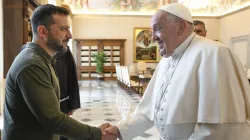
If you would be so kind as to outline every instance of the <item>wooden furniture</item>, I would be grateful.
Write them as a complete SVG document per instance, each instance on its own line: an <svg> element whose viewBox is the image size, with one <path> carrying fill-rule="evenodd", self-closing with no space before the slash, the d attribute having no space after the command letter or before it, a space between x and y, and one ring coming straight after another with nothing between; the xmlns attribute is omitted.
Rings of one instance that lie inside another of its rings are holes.
<svg viewBox="0 0 250 140"><path fill-rule="evenodd" d="M17 56L20 51L23 44L26 44L27 41L31 41L32 36L31 31L30 21L30 17L35 8L41 4L37 2L39 1L37 0L3 0L3 40L4 54L3 52L4 58L4 78L5 78L10 67L16 56Z"/></svg>
<svg viewBox="0 0 250 140"><path fill-rule="evenodd" d="M112 80L116 79L116 76L115 65L124 65L124 45L125 39L76 39L77 49L77 64L78 78L79 80L84 79L96 79L97 75L96 70L96 64L91 56L98 51L104 51L108 58L104 64L104 79L107 80Z"/></svg>
<svg viewBox="0 0 250 140"><path fill-rule="evenodd" d="M137 93L142 96L143 94L143 87L137 79L137 81L131 80L131 78L129 74L128 67L126 66L122 66L119 65L115 66L117 74L117 79L118 83L120 86L122 88L127 91L129 92L127 93L133 93L133 92Z"/></svg>

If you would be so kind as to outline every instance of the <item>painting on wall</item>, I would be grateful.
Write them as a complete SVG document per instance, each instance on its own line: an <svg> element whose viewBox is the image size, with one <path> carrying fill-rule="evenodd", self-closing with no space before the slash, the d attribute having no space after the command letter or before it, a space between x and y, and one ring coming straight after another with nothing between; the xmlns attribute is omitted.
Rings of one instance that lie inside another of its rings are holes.
<svg viewBox="0 0 250 140"><path fill-rule="evenodd" d="M119 14L142 15L151 15L155 13L157 9L162 6L171 3L177 3L175 2L181 3L188 7L191 12L193 16L220 16L240 9L245 7L250 6L250 0L171 0L116 0L60 0L62 4L66 4L69 5L74 15L75 14ZM37 1L45 1L43 0L34 0Z"/></svg>
<svg viewBox="0 0 250 140"><path fill-rule="evenodd" d="M221 15L232 12L250 5L250 0L178 0L178 2L183 4L187 7L188 7L192 14L193 15L198 15L207 14L220 16Z"/></svg>
<svg viewBox="0 0 250 140"><path fill-rule="evenodd" d="M48 0L30 0L28 1L33 2L37 4L37 5L41 5L48 4Z"/></svg>
<svg viewBox="0 0 250 140"><path fill-rule="evenodd" d="M169 3L171 1L169 0L61 0L62 2L63 3L69 5L74 13L84 13L107 12L118 13L126 12L141 13L139 14L146 13L151 13L155 12L158 8Z"/></svg>
<svg viewBox="0 0 250 140"><path fill-rule="evenodd" d="M146 62L159 62L159 56L158 44L152 40L152 32L151 28L136 28L138 27L134 28L134 62L142 61L142 60Z"/></svg>

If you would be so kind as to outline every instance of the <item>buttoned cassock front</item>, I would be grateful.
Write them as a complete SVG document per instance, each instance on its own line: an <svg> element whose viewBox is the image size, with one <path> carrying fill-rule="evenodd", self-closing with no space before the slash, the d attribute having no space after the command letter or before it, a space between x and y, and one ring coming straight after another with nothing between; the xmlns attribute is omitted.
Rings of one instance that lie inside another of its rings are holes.
<svg viewBox="0 0 250 140"><path fill-rule="evenodd" d="M142 133L154 125L158 128L162 139L169 140L195 140L246 140L250 139L250 129L248 125L248 119L250 115L249 107L250 99L249 86L247 78L242 66L239 61L229 49L221 44L215 42L198 36L193 33L174 51L173 57L164 58L160 61L152 78L147 88L141 101L134 112L116 124L124 140L129 140ZM161 88L163 81L169 84L165 93L161 101L159 98L162 93ZM159 110L156 110L159 103L160 103ZM171 71L174 72L171 78Z"/></svg>

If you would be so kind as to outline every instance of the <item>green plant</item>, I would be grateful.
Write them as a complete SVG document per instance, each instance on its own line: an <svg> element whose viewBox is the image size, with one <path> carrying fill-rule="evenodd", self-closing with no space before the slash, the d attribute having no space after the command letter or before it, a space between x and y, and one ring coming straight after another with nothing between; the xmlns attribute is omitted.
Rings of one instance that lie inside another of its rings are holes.
<svg viewBox="0 0 250 140"><path fill-rule="evenodd" d="M104 63L107 59L107 58L106 54L102 51L100 51L93 54L94 61L96 62L96 71L99 75L103 73L104 69Z"/></svg>

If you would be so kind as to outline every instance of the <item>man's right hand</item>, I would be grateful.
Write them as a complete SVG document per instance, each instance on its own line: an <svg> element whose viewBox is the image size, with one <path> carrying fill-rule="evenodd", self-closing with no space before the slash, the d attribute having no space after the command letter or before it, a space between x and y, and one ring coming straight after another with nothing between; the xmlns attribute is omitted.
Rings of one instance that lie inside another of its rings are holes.
<svg viewBox="0 0 250 140"><path fill-rule="evenodd" d="M105 123L101 124L98 128L100 128L102 132L103 135L105 129L109 127L110 127L110 123Z"/></svg>
<svg viewBox="0 0 250 140"><path fill-rule="evenodd" d="M114 135L120 139L122 139L118 128L114 125L110 125L112 126L107 127L104 131L103 135L113 134Z"/></svg>

